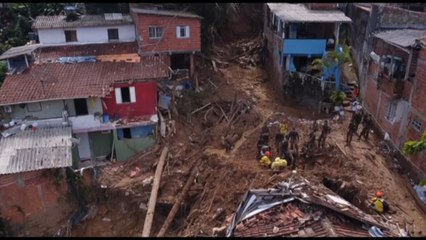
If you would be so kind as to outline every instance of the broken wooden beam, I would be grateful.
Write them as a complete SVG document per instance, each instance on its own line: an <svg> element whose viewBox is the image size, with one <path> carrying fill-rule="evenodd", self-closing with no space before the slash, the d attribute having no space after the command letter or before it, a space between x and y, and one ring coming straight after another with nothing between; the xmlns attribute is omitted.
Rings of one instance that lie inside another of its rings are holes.
<svg viewBox="0 0 426 240"><path fill-rule="evenodd" d="M142 237L149 237L151 230L154 214L157 198L160 182L163 169L165 161L168 151L168 146L165 146L162 151L156 170L154 178L153 186L151 192L150 198L148 204L148 208L143 228Z"/></svg>
<svg viewBox="0 0 426 240"><path fill-rule="evenodd" d="M190 113L193 114L201 110L202 110L211 105L211 103L209 103L197 109Z"/></svg>
<svg viewBox="0 0 426 240"><path fill-rule="evenodd" d="M214 69L215 72L217 72L217 69L216 64L214 60L212 60L212 65Z"/></svg>
<svg viewBox="0 0 426 240"><path fill-rule="evenodd" d="M196 174L198 171L198 166L199 160L202 158L199 158L194 165L195 167L191 168L193 169L185 185L181 191L180 195L175 203L172 208L167 217L158 234L157 233L157 237L163 237L173 221L178 211L181 204L184 200L189 190L192 185L195 178Z"/></svg>

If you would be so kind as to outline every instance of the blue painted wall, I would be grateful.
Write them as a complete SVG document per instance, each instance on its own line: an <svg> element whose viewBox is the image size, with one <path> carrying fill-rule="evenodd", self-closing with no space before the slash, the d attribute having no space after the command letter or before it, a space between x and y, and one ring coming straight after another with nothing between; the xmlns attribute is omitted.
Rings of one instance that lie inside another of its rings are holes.
<svg viewBox="0 0 426 240"><path fill-rule="evenodd" d="M326 40L324 39L285 39L283 42L283 49L284 49L283 53L285 56L288 55L318 55L322 56L326 50Z"/></svg>
<svg viewBox="0 0 426 240"><path fill-rule="evenodd" d="M155 124L153 125L142 126L131 128L131 132L132 138L142 138L152 134L155 129L156 125ZM123 134L123 130L121 129L117 129L117 132L118 140L120 140L124 139Z"/></svg>

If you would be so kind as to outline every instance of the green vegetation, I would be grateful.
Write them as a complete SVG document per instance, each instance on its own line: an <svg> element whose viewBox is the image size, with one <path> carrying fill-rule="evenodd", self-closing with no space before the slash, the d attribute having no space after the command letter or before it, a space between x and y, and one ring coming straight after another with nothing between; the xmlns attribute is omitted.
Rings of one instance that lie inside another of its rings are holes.
<svg viewBox="0 0 426 240"><path fill-rule="evenodd" d="M340 106L346 98L347 97L345 93L341 91L333 91L330 96L331 101L335 104L335 105Z"/></svg>
<svg viewBox="0 0 426 240"><path fill-rule="evenodd" d="M311 64L311 69L312 69L316 70L321 71L317 74L322 75L325 68L330 69L336 62L339 68L341 68L344 63L352 63L351 51L351 47L345 44L343 47L342 52L338 51L337 49L335 50L326 52L325 57L321 59L315 59Z"/></svg>
<svg viewBox="0 0 426 240"><path fill-rule="evenodd" d="M426 149L426 131L425 131L420 139L416 141L417 140L407 141L404 145L403 150L404 154L409 156L413 156L417 154Z"/></svg>

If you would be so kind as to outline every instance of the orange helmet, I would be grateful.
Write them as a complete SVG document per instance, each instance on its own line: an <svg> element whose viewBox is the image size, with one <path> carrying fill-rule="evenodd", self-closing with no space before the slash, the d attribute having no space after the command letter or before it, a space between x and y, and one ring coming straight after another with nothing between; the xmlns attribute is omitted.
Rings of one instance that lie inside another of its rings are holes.
<svg viewBox="0 0 426 240"><path fill-rule="evenodd" d="M383 192L379 191L377 192L376 193L377 198L378 197L382 197L383 196Z"/></svg>
<svg viewBox="0 0 426 240"><path fill-rule="evenodd" d="M266 151L265 155L269 157L273 156L271 155L273 154L269 151Z"/></svg>

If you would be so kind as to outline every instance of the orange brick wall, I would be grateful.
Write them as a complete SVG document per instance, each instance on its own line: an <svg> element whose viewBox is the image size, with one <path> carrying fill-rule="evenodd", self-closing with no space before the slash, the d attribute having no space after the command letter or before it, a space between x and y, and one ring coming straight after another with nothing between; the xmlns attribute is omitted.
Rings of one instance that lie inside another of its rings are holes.
<svg viewBox="0 0 426 240"><path fill-rule="evenodd" d="M201 20L197 18L176 17L170 16L162 16L147 14L133 13L132 15L135 20L138 35L142 37L142 41L138 40L140 49L142 54L153 52L196 51L201 51ZM149 39L149 26L162 26L164 34L162 39ZM182 25L186 25L190 27L190 38L181 39L176 37L176 27Z"/></svg>
<svg viewBox="0 0 426 240"><path fill-rule="evenodd" d="M65 197L68 188L65 180L61 181L60 185L55 185L55 178L51 170L39 170L41 171L36 171L14 174L0 175L0 210L2 217L10 221L11 224L22 224L43 214L49 209L59 205L58 201L61 196Z"/></svg>

